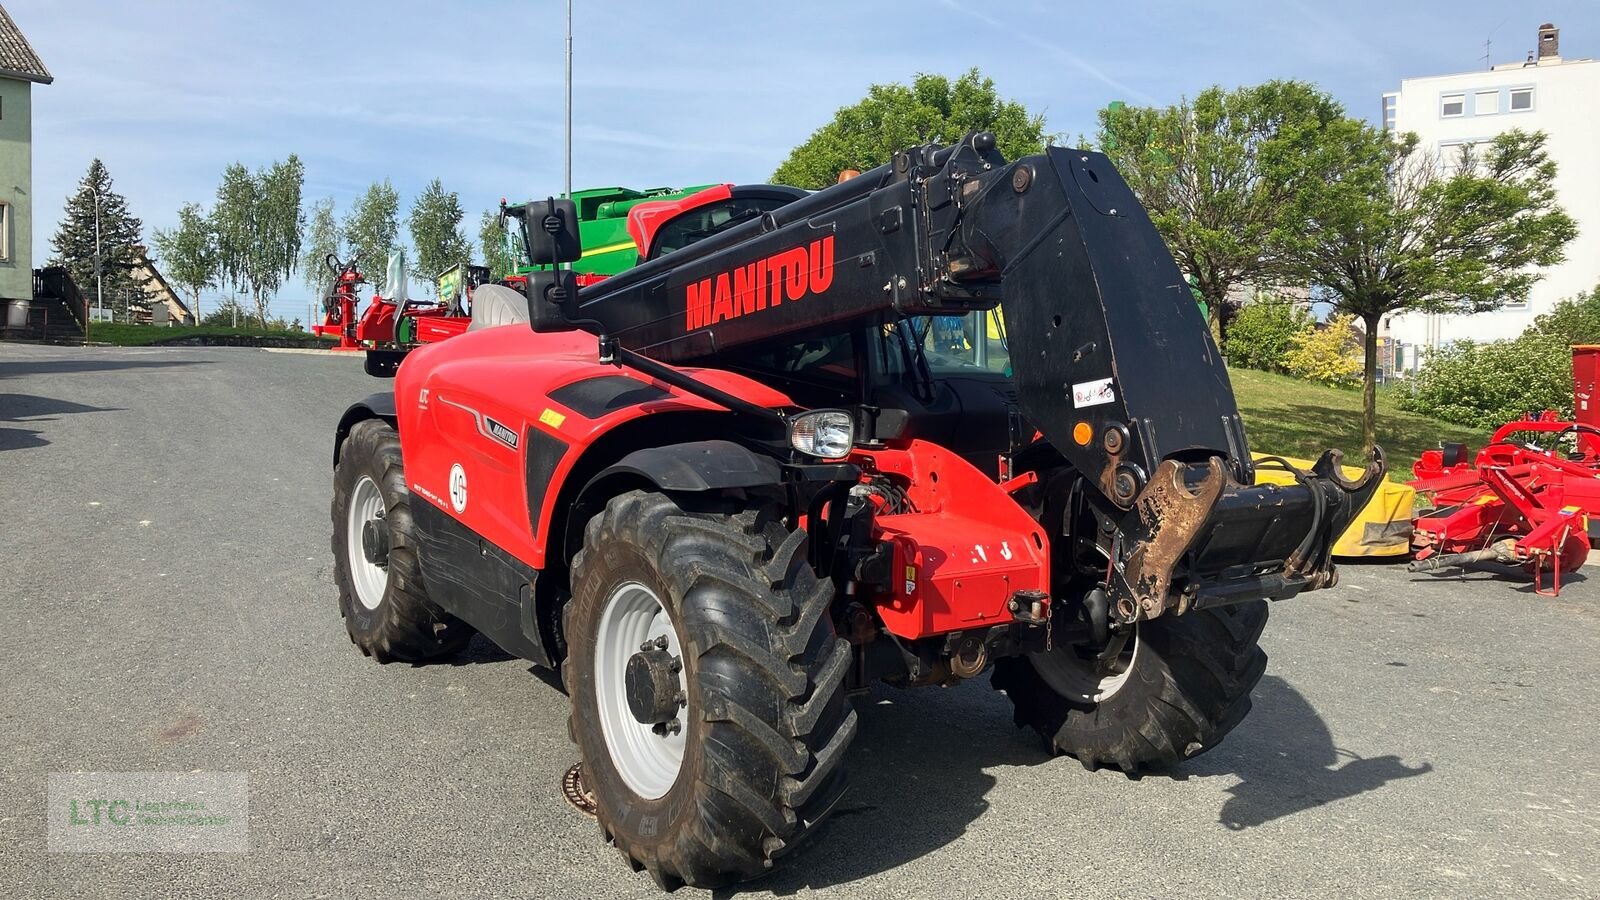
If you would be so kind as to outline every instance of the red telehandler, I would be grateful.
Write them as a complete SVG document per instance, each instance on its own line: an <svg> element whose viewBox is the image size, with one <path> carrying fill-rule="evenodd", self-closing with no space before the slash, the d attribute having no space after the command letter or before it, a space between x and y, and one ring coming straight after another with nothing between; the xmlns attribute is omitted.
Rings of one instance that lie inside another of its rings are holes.
<svg viewBox="0 0 1600 900"><path fill-rule="evenodd" d="M761 874L817 827L845 790L844 756L858 724L847 695L879 679L897 685L947 685L991 671L1021 725L1038 730L1055 751L1129 772L1172 765L1215 746L1244 716L1267 659L1258 645L1268 603L1335 583L1329 548L1383 478L1382 453L1352 482L1332 450L1288 485L1252 485L1252 459L1224 366L1179 271L1147 216L1105 156L1057 148L1008 163L982 132L951 146L911 148L880 168L814 194L775 187L731 195L672 240L642 237L654 249L638 266L580 290L570 270L530 274L520 324L481 328L413 351L397 365L393 388L352 406L337 426L332 514L341 606L352 641L378 660L422 661L458 651L475 629L512 654L560 670L571 702L569 724L606 839L663 885L713 886ZM551 199L514 207L532 262L556 268L581 254L572 204ZM980 321L999 308L998 340Z"/></svg>

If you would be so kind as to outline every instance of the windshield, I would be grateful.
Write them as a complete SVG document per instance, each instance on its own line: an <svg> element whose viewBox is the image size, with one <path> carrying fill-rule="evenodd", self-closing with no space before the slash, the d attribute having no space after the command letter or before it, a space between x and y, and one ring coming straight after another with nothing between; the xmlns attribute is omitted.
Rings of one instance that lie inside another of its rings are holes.
<svg viewBox="0 0 1600 900"><path fill-rule="evenodd" d="M892 347L899 345L903 348L900 352L887 352L885 362L888 373L894 377L918 365L913 355L919 347L929 375L934 376L987 372L1011 375L1009 346L1002 313L996 310L952 316L926 316L912 317L884 327L885 343Z"/></svg>

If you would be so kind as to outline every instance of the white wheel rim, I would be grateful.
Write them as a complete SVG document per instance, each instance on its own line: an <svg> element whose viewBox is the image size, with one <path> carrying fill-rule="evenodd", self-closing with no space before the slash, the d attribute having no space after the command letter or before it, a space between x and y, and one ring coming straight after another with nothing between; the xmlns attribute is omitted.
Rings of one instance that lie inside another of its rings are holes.
<svg viewBox="0 0 1600 900"><path fill-rule="evenodd" d="M346 554L351 578L358 602L368 610L376 610L382 602L387 583L387 567L369 561L364 543L365 525L370 521L383 518L385 507L381 491L371 477L363 476L352 492L347 513L347 543Z"/></svg>
<svg viewBox="0 0 1600 900"><path fill-rule="evenodd" d="M612 764L629 788L642 799L653 800L664 796L673 786L681 769L689 724L688 709L681 710L678 719L681 726L676 733L658 733L653 725L637 722L627 702L625 671L628 661L646 643L664 636L669 654L681 658L678 638L669 615L654 591L642 584L632 581L618 586L607 600L596 630L595 669L595 691L601 724ZM679 688L688 696L685 670L678 670Z"/></svg>
<svg viewBox="0 0 1600 900"><path fill-rule="evenodd" d="M1029 659L1035 670L1051 689L1061 696L1081 702L1098 703L1109 699L1124 687L1137 664L1142 642L1136 626L1115 665L1109 673L1098 671L1093 661L1080 659L1073 646L1059 646L1047 652L1031 654Z"/></svg>

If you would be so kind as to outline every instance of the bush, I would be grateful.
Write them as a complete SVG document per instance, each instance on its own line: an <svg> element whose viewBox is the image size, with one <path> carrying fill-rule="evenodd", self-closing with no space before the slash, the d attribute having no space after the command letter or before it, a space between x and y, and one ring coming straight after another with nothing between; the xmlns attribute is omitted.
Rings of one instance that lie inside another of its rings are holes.
<svg viewBox="0 0 1600 900"><path fill-rule="evenodd" d="M1287 371L1286 356L1292 350L1295 336L1311 329L1313 325L1311 315L1296 304L1280 300L1263 300L1243 307L1230 325L1225 351L1228 362L1232 365L1281 373Z"/></svg>
<svg viewBox="0 0 1600 900"><path fill-rule="evenodd" d="M1570 346L1566 341L1528 332L1517 339L1481 343L1461 342L1431 354L1419 371L1399 390L1398 403L1402 408L1472 427L1491 429L1521 417L1524 412L1552 409L1569 418L1573 409Z"/></svg>
<svg viewBox="0 0 1600 900"><path fill-rule="evenodd" d="M1572 417L1573 391L1570 348L1574 344L1600 344L1600 285L1596 289L1559 302L1516 339L1484 343L1462 342L1429 355L1416 375L1399 390L1397 400L1402 408L1470 426L1491 429L1521 417L1524 413L1551 409L1568 418Z"/></svg>
<svg viewBox="0 0 1600 900"><path fill-rule="evenodd" d="M1293 335L1290 340L1291 348L1283 359L1288 372L1299 377L1331 385L1353 385L1360 382L1363 370L1359 340L1354 327L1355 317L1349 314L1331 317L1321 328L1309 328Z"/></svg>

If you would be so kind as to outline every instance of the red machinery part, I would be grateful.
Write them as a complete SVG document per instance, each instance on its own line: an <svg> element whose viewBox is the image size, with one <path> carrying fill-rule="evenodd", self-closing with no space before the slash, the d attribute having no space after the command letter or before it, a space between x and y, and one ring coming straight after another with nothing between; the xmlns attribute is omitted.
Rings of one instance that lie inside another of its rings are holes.
<svg viewBox="0 0 1600 900"><path fill-rule="evenodd" d="M1600 372L1600 346L1576 346L1572 349L1576 415L1573 421L1562 420L1555 411L1543 411L1503 425L1469 464L1462 444L1425 452L1412 469L1417 478L1409 483L1420 498L1433 504L1414 520L1413 545L1419 563L1441 556L1433 567L1492 559L1522 565L1535 579L1540 594L1546 572L1551 577L1552 593L1559 593L1561 573L1574 571L1584 563L1590 548L1589 517L1600 509L1600 413L1594 391ZM1513 439L1526 434L1574 435L1575 447L1571 455Z"/></svg>
<svg viewBox="0 0 1600 900"><path fill-rule="evenodd" d="M912 639L1011 621L1015 612L1005 605L1018 591L1046 593L1050 551L1039 523L1008 496L1006 489L952 452L929 442L912 440L907 448L858 452L850 457L867 473L887 476L904 486L912 512L876 516L881 539L894 543L893 592L877 606L886 628L898 637Z"/></svg>

